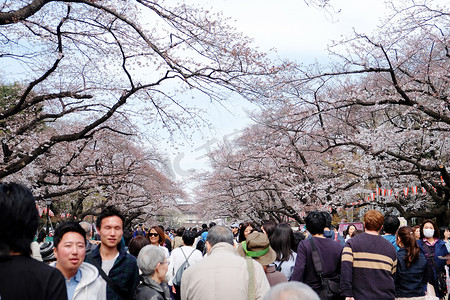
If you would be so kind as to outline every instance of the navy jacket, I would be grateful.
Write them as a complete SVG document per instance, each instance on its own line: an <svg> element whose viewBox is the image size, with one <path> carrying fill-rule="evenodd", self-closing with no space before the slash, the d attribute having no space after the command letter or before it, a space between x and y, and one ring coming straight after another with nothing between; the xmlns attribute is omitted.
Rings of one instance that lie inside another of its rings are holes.
<svg viewBox="0 0 450 300"><path fill-rule="evenodd" d="M427 259L432 259L433 256L435 258L436 264L438 268L438 271L445 271L446 260L439 259L438 257L441 256L445 256L449 254L446 247L445 242L441 240L438 240L435 245L435 251L434 255L430 256L424 247L424 241L420 239L418 240L417 241L420 248L421 248ZM431 265L434 276L434 280L435 284L437 282L437 278L436 271L434 267L434 265ZM436 296L442 297L445 295L438 295ZM436 287L435 285L435 289L436 291Z"/></svg>
<svg viewBox="0 0 450 300"><path fill-rule="evenodd" d="M137 266L136 258L126 252L125 248L119 244L119 255L115 261L113 266L108 275L114 283L120 287L124 291L128 294L128 298L131 299L139 282L139 270ZM100 253L101 244L93 250L87 257L86 255L86 261L95 265L102 266L102 259ZM108 285L106 290L107 300L126 300L121 297Z"/></svg>
<svg viewBox="0 0 450 300"><path fill-rule="evenodd" d="M408 269L406 265L405 258L407 255L407 251L404 247L399 249L397 253L397 269L395 275L395 291L396 297L419 297L425 295L425 291L424 286L426 283L426 270L428 262L422 250L420 252L418 258Z"/></svg>

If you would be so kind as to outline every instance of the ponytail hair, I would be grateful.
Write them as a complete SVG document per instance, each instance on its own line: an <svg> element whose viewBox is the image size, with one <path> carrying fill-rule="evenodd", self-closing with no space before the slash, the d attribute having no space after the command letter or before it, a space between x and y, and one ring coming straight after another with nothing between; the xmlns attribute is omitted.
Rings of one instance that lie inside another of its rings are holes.
<svg viewBox="0 0 450 300"><path fill-rule="evenodd" d="M407 251L407 255L404 259L406 263L407 268L408 268L418 259L420 251L420 248L419 248L412 228L408 226L405 226L398 229L397 235L400 240Z"/></svg>

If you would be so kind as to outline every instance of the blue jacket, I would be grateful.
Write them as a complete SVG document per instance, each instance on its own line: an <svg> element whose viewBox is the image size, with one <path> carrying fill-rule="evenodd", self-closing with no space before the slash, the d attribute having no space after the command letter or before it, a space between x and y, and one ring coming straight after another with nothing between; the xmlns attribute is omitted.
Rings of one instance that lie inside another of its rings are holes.
<svg viewBox="0 0 450 300"><path fill-rule="evenodd" d="M136 288L139 283L139 270L137 266L136 258L126 252L125 248L120 244L118 245L119 255L115 261L113 266L108 275L115 284L122 290L128 294L130 300L133 295ZM93 250L86 258L85 260L90 263L101 267L102 263L102 259L100 253L101 244ZM125 300L118 294L107 284L106 295L108 300Z"/></svg>
<svg viewBox="0 0 450 300"><path fill-rule="evenodd" d="M424 287L426 283L426 270L428 262L422 250L420 251L418 259L408 268L404 259L407 255L407 248L400 248L397 252L397 267L395 275L395 291L396 297L419 297L425 295L425 291Z"/></svg>
<svg viewBox="0 0 450 300"><path fill-rule="evenodd" d="M399 247L396 243L396 236L391 234L386 234L388 235L382 235L382 237L389 241L395 248L397 252L400 248Z"/></svg>
<svg viewBox="0 0 450 300"><path fill-rule="evenodd" d="M441 240L438 240L435 245L435 251L434 255L432 255L432 257L429 256L428 251L425 250L423 240L419 239L420 240L417 240L419 247L421 248L427 259L432 259L430 258L434 257L439 272L440 271L445 271L446 260L439 259L438 256L445 256L449 254L446 247L445 242ZM436 284L437 278L436 271L433 264L432 267L431 265L434 276L434 281ZM445 295L438 295L436 296L442 297ZM436 285L435 288L436 290Z"/></svg>
<svg viewBox="0 0 450 300"><path fill-rule="evenodd" d="M325 238L331 239L336 241L340 243L342 247L345 245L345 239L338 233L336 233L332 230L325 230L323 235L324 235Z"/></svg>

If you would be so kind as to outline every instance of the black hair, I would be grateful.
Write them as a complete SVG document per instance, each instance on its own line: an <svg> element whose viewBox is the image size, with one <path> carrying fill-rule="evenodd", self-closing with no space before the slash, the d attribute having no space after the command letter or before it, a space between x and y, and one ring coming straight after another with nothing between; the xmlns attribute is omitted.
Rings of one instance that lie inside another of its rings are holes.
<svg viewBox="0 0 450 300"><path fill-rule="evenodd" d="M211 222L209 225L209 228L211 228L215 226L217 224L215 222Z"/></svg>
<svg viewBox="0 0 450 300"><path fill-rule="evenodd" d="M64 235L65 234L69 232L74 232L78 233L82 236L84 240L86 246L86 233L84 229L82 228L80 224L74 221L67 221L59 225L55 230L53 238L54 246L56 248L57 248Z"/></svg>
<svg viewBox="0 0 450 300"><path fill-rule="evenodd" d="M38 233L37 240L36 240L38 243L42 243L45 239L46 235L45 231L41 231Z"/></svg>
<svg viewBox="0 0 450 300"><path fill-rule="evenodd" d="M399 221L398 217L391 215L386 215L384 219L383 228L386 234L395 234L397 231L400 225L400 221Z"/></svg>
<svg viewBox="0 0 450 300"><path fill-rule="evenodd" d="M438 228L436 224L433 220L429 219L427 219L423 221L420 226L420 237L421 239L425 238L424 234L423 233L423 229L425 224L428 223L432 224L432 225L434 229L434 233L433 237L437 239L439 238L439 232Z"/></svg>
<svg viewBox="0 0 450 300"><path fill-rule="evenodd" d="M350 237L352 238L359 234L365 233L363 232L365 231L356 229L351 235Z"/></svg>
<svg viewBox="0 0 450 300"><path fill-rule="evenodd" d="M266 220L268 221L264 221L262 225L263 228L269 238L270 239L275 230L277 226L275 222L271 220Z"/></svg>
<svg viewBox="0 0 450 300"><path fill-rule="evenodd" d="M323 211L322 213L324 216L326 221L325 223L325 227L332 229L331 228L332 219L330 213Z"/></svg>
<svg viewBox="0 0 450 300"><path fill-rule="evenodd" d="M344 236L346 237L348 235L351 237L349 233L349 230L352 225L355 229L354 231L358 230L355 224L349 224L345 230L344 231Z"/></svg>
<svg viewBox="0 0 450 300"><path fill-rule="evenodd" d="M201 229L206 229L207 228L207 224L203 223L201 227L203 228Z"/></svg>
<svg viewBox="0 0 450 300"><path fill-rule="evenodd" d="M148 238L144 236L140 235L138 235L130 241L129 242L129 249L128 249L130 254L137 258L140 251L143 247L150 244L150 242Z"/></svg>
<svg viewBox="0 0 450 300"><path fill-rule="evenodd" d="M244 232L246 228L250 223L248 222L243 222L245 223L240 223L239 230L239 242L242 242L246 240L244 233Z"/></svg>
<svg viewBox="0 0 450 300"><path fill-rule="evenodd" d="M307 230L311 233L311 235L319 234L323 234L324 233L324 229L326 226L326 218L323 212L314 211L309 213L305 219L306 226Z"/></svg>
<svg viewBox="0 0 450 300"><path fill-rule="evenodd" d="M287 223L281 223L276 226L270 239L270 244L272 248L276 253L276 260L281 261L288 261L292 254L292 249L294 241L294 235L290 225Z"/></svg>
<svg viewBox="0 0 450 300"><path fill-rule="evenodd" d="M163 232L165 232L165 230L164 226L160 225L157 225L158 227L162 229Z"/></svg>
<svg viewBox="0 0 450 300"><path fill-rule="evenodd" d="M445 226L443 226L439 228L440 237L443 241L445 237L445 232L446 230L450 230L449 227Z"/></svg>
<svg viewBox="0 0 450 300"><path fill-rule="evenodd" d="M262 232L261 228L254 222L244 222L243 224L242 231L240 228L239 237L239 242L245 241L246 239L244 234L245 230L248 226L252 227L251 233L255 231L260 232Z"/></svg>
<svg viewBox="0 0 450 300"><path fill-rule="evenodd" d="M299 242L305 239L305 235L299 231L296 231L292 234L294 234L294 238L293 242L292 249L294 252L297 252L298 248L298 244L301 243Z"/></svg>
<svg viewBox="0 0 450 300"><path fill-rule="evenodd" d="M185 227L181 227L179 228L175 231L176 235L181 237L183 234L185 230Z"/></svg>
<svg viewBox="0 0 450 300"><path fill-rule="evenodd" d="M122 221L122 228L125 222L125 219L121 212L116 208L113 206L107 206L107 207L103 209L97 219L96 224L97 228L101 229L101 223L103 219L108 217L115 216L119 217Z"/></svg>
<svg viewBox="0 0 450 300"><path fill-rule="evenodd" d="M195 232L189 230L185 230L182 236L182 239L184 243L184 245L188 246L192 246L197 235Z"/></svg>
<svg viewBox="0 0 450 300"><path fill-rule="evenodd" d="M33 240L39 224L39 215L34 198L30 190L24 186L16 183L6 183L0 185L0 228L2 229L0 233L0 256L4 255L8 256L10 251L19 253L23 255L30 255L30 245Z"/></svg>
<svg viewBox="0 0 450 300"><path fill-rule="evenodd" d="M125 246L129 246L129 244L133 237L133 233L132 231L128 229L124 229L123 231L123 235L122 235L125 245Z"/></svg>

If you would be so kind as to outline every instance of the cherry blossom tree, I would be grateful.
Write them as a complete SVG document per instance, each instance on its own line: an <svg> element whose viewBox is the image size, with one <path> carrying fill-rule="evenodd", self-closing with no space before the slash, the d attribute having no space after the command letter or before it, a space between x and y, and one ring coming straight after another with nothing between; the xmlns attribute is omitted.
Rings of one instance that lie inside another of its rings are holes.
<svg viewBox="0 0 450 300"><path fill-rule="evenodd" d="M113 204L121 208L130 221L139 216L147 219L156 214L164 207L170 207L176 204L176 199L184 197L183 192L176 182L171 180L160 155L155 151L144 151L130 143L130 139L125 139L121 136L107 135L103 133L101 137L91 141L79 155L75 164L71 164L73 156L67 156L68 161L60 167L47 169L39 184L44 183L48 188L49 182L56 185L55 193L60 194L76 188L76 201L71 200L69 209L72 215L81 218L87 215L96 215L99 210L107 205ZM74 143L67 143L66 146L73 149ZM58 172L62 168L67 168L62 172ZM73 193L67 196L74 197Z"/></svg>
<svg viewBox="0 0 450 300"><path fill-rule="evenodd" d="M81 219L88 215L97 215L100 210L107 205L113 204L122 208L129 221L139 216L147 219L158 212L162 207L170 207L176 204L176 199L185 197L183 192L176 182L170 179L170 175L165 166L163 157L159 154L157 149L152 149L148 147L145 151L135 143L133 135L125 137L121 134L105 130L95 134L92 138L71 142L60 143L38 158L21 172L8 176L8 180L23 182L32 187L38 201L49 199L53 200L51 209L57 215L64 213L76 218ZM45 133L50 133L48 128Z"/></svg>
<svg viewBox="0 0 450 300"><path fill-rule="evenodd" d="M315 209L319 207L333 211L350 207L371 206L386 209L393 208L405 218L436 218L439 224L449 224L450 178L448 174L450 109L448 97L449 83L449 67L448 34L449 16L447 7L428 6L428 2L391 2L392 13L374 36L355 32L352 37L336 43L330 49L336 58L331 66L314 65L307 67L298 67L295 73L286 72L276 89L264 92L273 100L267 102L267 110L255 118L258 124L229 146L221 148L218 152L231 151L226 155L214 154L214 171L209 178L219 186L230 186L227 192L228 202L246 202L255 216L271 204L272 196L258 198L252 195L252 202L239 197L245 193L236 193L236 186L245 185L246 193L257 190L238 177L241 175L257 187L272 190L272 194L279 193L287 204L280 202L274 207L286 209L302 203ZM204 188L215 186L210 182Z"/></svg>
<svg viewBox="0 0 450 300"><path fill-rule="evenodd" d="M2 144L0 178L5 181L17 180L32 186L39 200L49 198L59 200L52 204L53 210L70 211L72 215L81 218L109 203L119 205L132 217L144 213L149 217L162 207L169 207L183 194L179 187L161 167L158 151L143 151L137 133L139 127L163 128L170 134L198 128L203 120L200 109L196 108L196 99L192 95L204 94L212 101L225 101L233 92L249 99L250 95L258 93L252 87L265 84L264 77L274 76L285 66L272 64L264 54L251 48L251 41L237 32L220 16L195 7L146 0L108 1L77 0L71 1L29 0L12 1L3 0L0 10L1 65L4 71L0 81L5 88L14 84L14 91L1 99L0 120Z"/></svg>
<svg viewBox="0 0 450 300"><path fill-rule="evenodd" d="M220 17L199 9L183 5L171 8L169 4L149 1L91 1L87 0L65 1L31 0L27 1L13 1L5 0L0 11L0 25L2 48L0 57L9 77L21 83L23 87L18 98L3 107L0 116L4 126L19 113L38 112L28 122L9 129L9 134L3 137L3 165L0 169L0 179L20 171L57 144L88 138L107 127L105 123L116 113L130 119L136 115L150 124L159 123L172 133L194 125L190 120L201 117L185 93L193 90L203 93L213 100L221 101L227 98L230 92L236 92L245 97L253 93L248 83L259 81L261 76L276 74L281 67L269 63L264 54L251 49L248 40L226 24ZM45 140L34 137L35 129L45 122L59 129ZM64 126L66 120L77 120L81 127ZM120 131L117 127L107 129Z"/></svg>
<svg viewBox="0 0 450 300"><path fill-rule="evenodd" d="M339 178L333 170L337 165L331 161L327 161L328 157L312 150L317 141L304 135L298 123L294 124L294 115L291 108L286 108L282 110L268 110L254 118L257 124L248 127L237 139L230 141L224 141L217 150L211 153L210 157L214 171L204 176L204 182L198 194L201 207L208 206L206 213L210 216L215 214L236 219L250 219L256 221L267 219L273 219L277 221L287 221L290 217L303 224L304 211L317 210L323 210L325 205L331 201L330 190L333 185L332 181L337 182Z"/></svg>
<svg viewBox="0 0 450 300"><path fill-rule="evenodd" d="M305 80L312 80L309 84L314 82L317 105L316 113L330 120L326 123L333 126L324 126L328 145L325 151L337 148L357 155L359 166L367 166L362 168L350 167L357 176L349 184L355 184L366 188L375 185L382 189L402 191L398 197L383 197L378 201L380 205L395 208L408 219L415 217L429 218L435 216L440 224L448 224L450 220L449 206L450 192L450 178L448 174L449 149L450 109L448 97L449 83L449 58L447 34L449 20L448 7L427 6L427 2L414 3L405 0L404 6L393 6L393 13L381 29L378 37L372 37L362 34L356 34L352 40L334 44L334 53L346 53L339 55L341 62L334 70L317 75L307 74ZM426 193L410 193L405 197L404 188L414 188L423 189ZM338 47L343 47L349 52L337 51Z"/></svg>

